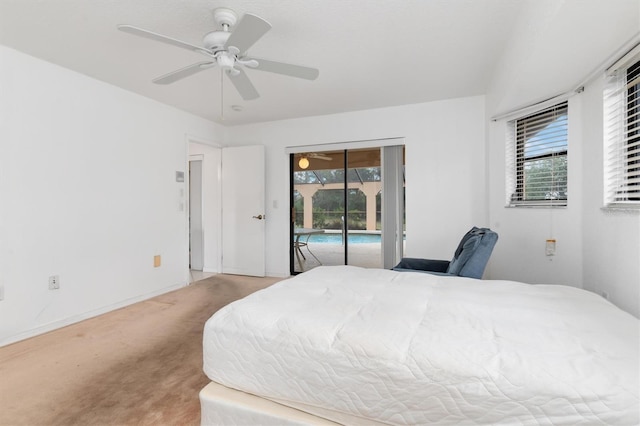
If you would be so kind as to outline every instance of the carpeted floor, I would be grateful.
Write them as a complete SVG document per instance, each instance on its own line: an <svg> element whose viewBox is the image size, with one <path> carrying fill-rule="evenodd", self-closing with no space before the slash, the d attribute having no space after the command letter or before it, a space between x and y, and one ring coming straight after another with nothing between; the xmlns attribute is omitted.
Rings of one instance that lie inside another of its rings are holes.
<svg viewBox="0 0 640 426"><path fill-rule="evenodd" d="M227 275L217 275L176 291L30 339L0 348L0 426L17 425L198 425L200 420L198 393L209 381L202 371L202 332L205 321L218 309L231 302L277 282L279 278L258 278Z"/></svg>

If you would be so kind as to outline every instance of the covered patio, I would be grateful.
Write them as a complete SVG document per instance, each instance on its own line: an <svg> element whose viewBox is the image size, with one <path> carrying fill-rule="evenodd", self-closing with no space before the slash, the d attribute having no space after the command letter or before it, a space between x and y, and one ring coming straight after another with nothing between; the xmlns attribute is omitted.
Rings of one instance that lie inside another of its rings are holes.
<svg viewBox="0 0 640 426"><path fill-rule="evenodd" d="M356 233L379 234L381 230L381 193L383 186L381 172L382 153L380 147L342 151L333 151L295 154L293 163L294 169L293 177L294 225L295 229L312 230L328 234L340 234L347 231ZM302 272L320 265L341 265L345 263L345 247L339 237L338 242L324 239L301 237L297 234L293 241L299 247L294 247L294 272ZM348 264L369 268L382 268L382 242L364 242L348 240Z"/></svg>

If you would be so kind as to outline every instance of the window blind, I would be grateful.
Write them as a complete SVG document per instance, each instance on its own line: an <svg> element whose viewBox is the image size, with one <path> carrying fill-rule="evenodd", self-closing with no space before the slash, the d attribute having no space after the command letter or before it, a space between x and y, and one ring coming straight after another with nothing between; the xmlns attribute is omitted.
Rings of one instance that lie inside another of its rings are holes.
<svg viewBox="0 0 640 426"><path fill-rule="evenodd" d="M625 61L619 61L616 68L609 71L604 90L604 135L605 163L604 202L607 207L640 207L640 53L637 52Z"/></svg>
<svg viewBox="0 0 640 426"><path fill-rule="evenodd" d="M508 126L509 135L508 140L512 147L508 151L507 165L511 176L508 180L509 206L528 205L551 206L566 206L568 197L567 182L567 165L568 151L567 147L568 119L568 105L566 101L537 112L528 116L511 121Z"/></svg>

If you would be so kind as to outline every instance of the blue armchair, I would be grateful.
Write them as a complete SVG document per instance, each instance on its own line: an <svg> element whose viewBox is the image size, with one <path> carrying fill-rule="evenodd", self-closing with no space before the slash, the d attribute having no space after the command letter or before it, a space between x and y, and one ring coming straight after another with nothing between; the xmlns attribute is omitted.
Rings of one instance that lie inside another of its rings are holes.
<svg viewBox="0 0 640 426"><path fill-rule="evenodd" d="M392 269L398 271L404 271L423 272L440 275L460 276L481 279L493 249L498 239L498 234L488 228L481 228L473 227L470 231L466 233L459 244L451 261L414 258L404 258Z"/></svg>

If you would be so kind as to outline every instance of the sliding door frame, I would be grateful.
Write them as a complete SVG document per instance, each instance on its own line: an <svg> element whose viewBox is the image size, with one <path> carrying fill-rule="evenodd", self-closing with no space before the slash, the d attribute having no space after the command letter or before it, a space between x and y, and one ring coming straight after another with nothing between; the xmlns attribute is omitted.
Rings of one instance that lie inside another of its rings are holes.
<svg viewBox="0 0 640 426"><path fill-rule="evenodd" d="M285 152L289 155L289 184L290 226L289 249L290 271L291 275L297 275L301 271L295 271L295 248L293 242L295 229L294 186L294 181L293 177L295 160L295 154L332 151L344 151L344 179L343 183L344 193L344 225L345 230L344 235L345 240L344 249L344 264L348 265L348 232L349 228L348 183L348 151L351 150L380 148L384 152L386 147L405 146L404 138L392 138L312 145L293 146L285 148ZM394 233L396 242L392 244L387 240L387 252L393 253L393 257L402 256L403 236L402 224L403 214L403 200L398 200L398 194L395 193L392 220L387 222ZM383 255L381 267L386 267L385 260L385 243L383 238L381 248ZM384 211L390 207L383 207L383 218L385 215ZM385 202L386 206L391 206L390 202ZM399 231L397 223L399 219L400 225ZM383 234L387 232L383 226ZM402 158L398 159L402 165ZM382 171L385 164L381 164ZM393 158L396 163L398 158ZM391 188L387 185L387 191ZM395 178L393 183L397 184Z"/></svg>

